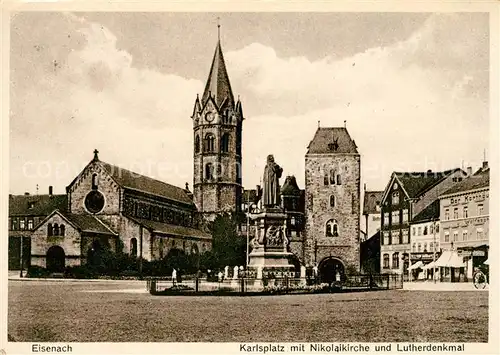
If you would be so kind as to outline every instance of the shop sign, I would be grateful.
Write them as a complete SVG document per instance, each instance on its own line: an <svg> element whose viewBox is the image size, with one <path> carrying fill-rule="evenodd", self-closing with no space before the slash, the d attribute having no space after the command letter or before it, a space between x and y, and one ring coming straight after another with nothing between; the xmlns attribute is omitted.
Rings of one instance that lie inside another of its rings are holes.
<svg viewBox="0 0 500 355"><path fill-rule="evenodd" d="M472 254L474 256L481 257L485 256L485 252L481 250L474 250Z"/></svg>

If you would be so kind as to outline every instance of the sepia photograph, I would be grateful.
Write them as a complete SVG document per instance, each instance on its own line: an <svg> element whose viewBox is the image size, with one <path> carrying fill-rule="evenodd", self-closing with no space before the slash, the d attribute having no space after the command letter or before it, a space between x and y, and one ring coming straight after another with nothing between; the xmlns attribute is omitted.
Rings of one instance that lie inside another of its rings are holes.
<svg viewBox="0 0 500 355"><path fill-rule="evenodd" d="M200 353L202 343L234 343L231 353L472 352L466 345L496 342L489 328L491 306L490 267L496 257L490 254L490 166L497 170L492 102L493 14L487 10L463 11L126 11L108 11L11 10L8 14L7 71L8 109L2 118L7 151L1 151L8 192L1 194L6 210L3 231L6 276L6 346L29 342L29 352L77 352L74 343L196 343ZM499 232L494 218L491 232Z"/></svg>

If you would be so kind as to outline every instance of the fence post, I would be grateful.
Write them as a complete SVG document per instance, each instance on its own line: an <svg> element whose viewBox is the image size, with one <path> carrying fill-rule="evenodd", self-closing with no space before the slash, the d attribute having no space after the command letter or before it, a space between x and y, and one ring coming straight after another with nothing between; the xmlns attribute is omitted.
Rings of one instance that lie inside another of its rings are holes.
<svg viewBox="0 0 500 355"><path fill-rule="evenodd" d="M198 274L195 279L195 292L198 293L199 287L199 281Z"/></svg>
<svg viewBox="0 0 500 355"><path fill-rule="evenodd" d="M387 278L387 285L386 289L389 290L389 282L391 274L390 276L388 273Z"/></svg>
<svg viewBox="0 0 500 355"><path fill-rule="evenodd" d="M241 293L244 293L245 292L244 288L245 284L245 279L243 276L241 279L241 286L240 284L241 288Z"/></svg>
<svg viewBox="0 0 500 355"><path fill-rule="evenodd" d="M155 294L156 292L156 280L151 280L150 285L149 293L151 294Z"/></svg>

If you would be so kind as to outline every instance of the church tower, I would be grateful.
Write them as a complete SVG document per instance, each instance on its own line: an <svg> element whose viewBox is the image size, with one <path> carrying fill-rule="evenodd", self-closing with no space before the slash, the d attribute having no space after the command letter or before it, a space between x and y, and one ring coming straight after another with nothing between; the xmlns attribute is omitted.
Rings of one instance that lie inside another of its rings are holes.
<svg viewBox="0 0 500 355"><path fill-rule="evenodd" d="M209 74L202 97L197 96L192 115L194 139L194 170L193 187L194 201L200 213L208 220L213 220L220 212L233 212L240 211L242 190L241 165L242 161L242 126L243 116L241 103L239 99L235 102L224 60L219 37L215 51Z"/></svg>

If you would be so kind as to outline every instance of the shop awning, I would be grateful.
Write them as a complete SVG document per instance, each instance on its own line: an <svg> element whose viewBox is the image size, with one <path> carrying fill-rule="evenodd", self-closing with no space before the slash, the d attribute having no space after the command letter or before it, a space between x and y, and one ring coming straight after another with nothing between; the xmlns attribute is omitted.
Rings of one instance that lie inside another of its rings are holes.
<svg viewBox="0 0 500 355"><path fill-rule="evenodd" d="M463 262L463 258L459 256L458 255L456 251L443 251L443 252L439 258L436 262L436 266L441 267L449 267L456 268L465 267L465 263Z"/></svg>
<svg viewBox="0 0 500 355"><path fill-rule="evenodd" d="M428 269L437 268L436 263L437 262L433 261L423 266L422 269L425 269L423 270Z"/></svg>
<svg viewBox="0 0 500 355"><path fill-rule="evenodd" d="M408 269L411 270L415 269L422 268L423 264L422 261L417 261L417 262L411 265Z"/></svg>

